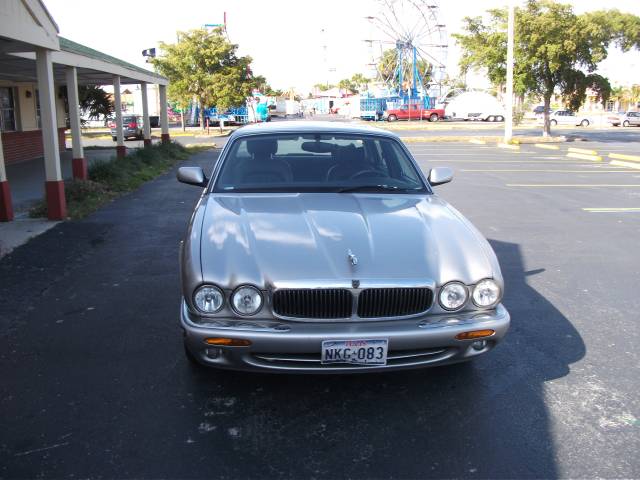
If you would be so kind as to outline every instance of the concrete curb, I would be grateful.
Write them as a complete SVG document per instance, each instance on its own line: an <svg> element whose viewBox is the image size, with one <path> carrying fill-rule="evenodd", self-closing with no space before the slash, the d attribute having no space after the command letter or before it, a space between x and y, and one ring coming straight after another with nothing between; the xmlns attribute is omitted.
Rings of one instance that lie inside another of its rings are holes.
<svg viewBox="0 0 640 480"><path fill-rule="evenodd" d="M566 156L570 158L574 158L583 160L596 161L602 161L602 157L597 155L598 154L589 154L573 152L570 151ZM596 153L598 152L593 151Z"/></svg>
<svg viewBox="0 0 640 480"><path fill-rule="evenodd" d="M611 165L636 169L640 170L640 163L631 162L627 161L613 160L612 161L608 163Z"/></svg>
<svg viewBox="0 0 640 480"><path fill-rule="evenodd" d="M624 160L634 162L640 162L640 156L624 154L613 153L609 153L608 156L609 158L619 160Z"/></svg>

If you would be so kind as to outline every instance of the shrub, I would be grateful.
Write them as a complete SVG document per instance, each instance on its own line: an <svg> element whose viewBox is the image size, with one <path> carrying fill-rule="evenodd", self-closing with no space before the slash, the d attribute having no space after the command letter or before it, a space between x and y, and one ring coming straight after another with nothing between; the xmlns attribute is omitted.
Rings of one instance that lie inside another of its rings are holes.
<svg viewBox="0 0 640 480"><path fill-rule="evenodd" d="M72 218L81 218L95 210L108 201L123 193L133 190L145 182L154 178L167 170L179 161L187 158L190 154L186 148L176 143L154 145L149 148L139 149L126 157L105 162L97 162L89 167L89 180L71 180L65 181L65 195L67 203L68 216ZM29 216L34 217L46 216L46 202L41 201L29 211Z"/></svg>

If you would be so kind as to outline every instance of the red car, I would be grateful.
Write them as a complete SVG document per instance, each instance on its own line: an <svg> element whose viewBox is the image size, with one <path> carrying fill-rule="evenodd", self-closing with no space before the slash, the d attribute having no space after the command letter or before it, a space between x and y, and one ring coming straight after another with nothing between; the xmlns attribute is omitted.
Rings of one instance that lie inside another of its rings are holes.
<svg viewBox="0 0 640 480"><path fill-rule="evenodd" d="M418 120L420 119L435 122L444 118L445 113L445 109L428 109L419 104L408 104L402 105L399 108L386 110L383 115L383 119L392 122L398 120L412 120L410 119Z"/></svg>

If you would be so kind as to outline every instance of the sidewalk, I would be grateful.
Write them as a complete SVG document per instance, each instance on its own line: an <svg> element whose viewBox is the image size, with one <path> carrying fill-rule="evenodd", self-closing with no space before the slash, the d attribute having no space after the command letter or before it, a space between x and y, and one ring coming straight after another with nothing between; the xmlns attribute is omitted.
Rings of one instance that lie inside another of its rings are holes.
<svg viewBox="0 0 640 480"><path fill-rule="evenodd" d="M11 191L13 206L16 217L25 216L28 210L35 201L41 200L44 196L45 179L44 158L39 158L6 166L7 176ZM111 160L116 154L115 149L108 148L104 149L85 149L84 153L89 166L97 162ZM68 150L60 154L62 174L64 179L72 178L72 152Z"/></svg>

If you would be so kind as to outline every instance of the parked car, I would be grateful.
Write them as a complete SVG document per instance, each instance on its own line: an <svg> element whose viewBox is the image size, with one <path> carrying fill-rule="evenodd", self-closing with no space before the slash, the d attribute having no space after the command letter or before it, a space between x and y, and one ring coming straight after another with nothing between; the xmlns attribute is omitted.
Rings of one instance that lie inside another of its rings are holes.
<svg viewBox="0 0 640 480"><path fill-rule="evenodd" d="M435 122L444 118L445 113L443 109L429 109L420 104L406 104L396 108L386 109L383 114L383 119L390 122L401 120L428 120L431 122Z"/></svg>
<svg viewBox="0 0 640 480"><path fill-rule="evenodd" d="M607 118L607 122L614 126L619 126L621 125L625 127L634 126L640 126L640 112L620 112L617 114L609 115Z"/></svg>
<svg viewBox="0 0 640 480"><path fill-rule="evenodd" d="M533 114L535 118L539 118L543 117L544 113L545 110L544 105L537 105L532 111ZM549 108L548 111L550 114L553 113L553 109Z"/></svg>
<svg viewBox="0 0 640 480"><path fill-rule="evenodd" d="M123 135L125 140L129 138L144 139L143 123L142 116L136 115L123 115L122 119L123 125ZM111 121L109 124L111 134L113 141L117 141L117 127L115 121Z"/></svg>
<svg viewBox="0 0 640 480"><path fill-rule="evenodd" d="M219 114L215 114L209 117L209 125L214 126L219 126L221 119L225 125L234 125L238 122L235 116L229 112Z"/></svg>
<svg viewBox="0 0 640 480"><path fill-rule="evenodd" d="M582 115L578 115L574 112L570 110L560 110L550 113L550 126L563 125L582 126L584 127L589 126L591 122L587 116ZM544 117L539 118L539 123L544 122Z"/></svg>
<svg viewBox="0 0 640 480"><path fill-rule="evenodd" d="M501 300L504 287L500 267L491 246L471 223L432 190L452 180L452 171L447 167L432 168L425 176L406 147L392 132L334 122L283 122L249 125L232 133L209 178L200 167L180 167L177 180L203 189L180 247L182 298L180 312L186 357L195 364L232 369L280 372L360 372L433 366L470 360L493 349L509 329L510 317Z"/></svg>

